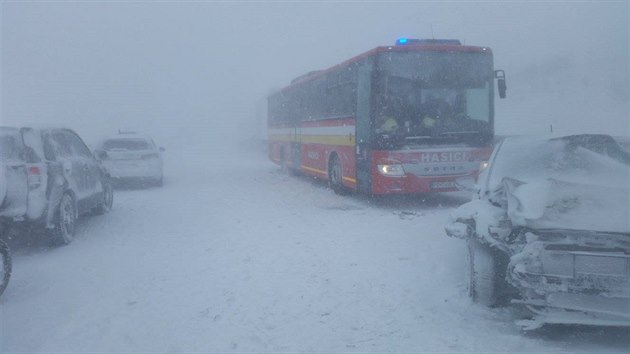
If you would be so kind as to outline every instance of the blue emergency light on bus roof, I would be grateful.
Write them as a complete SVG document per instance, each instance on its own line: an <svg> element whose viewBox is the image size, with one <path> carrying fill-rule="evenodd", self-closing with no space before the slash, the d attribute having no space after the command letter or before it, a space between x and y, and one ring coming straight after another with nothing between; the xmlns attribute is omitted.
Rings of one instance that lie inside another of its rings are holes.
<svg viewBox="0 0 630 354"><path fill-rule="evenodd" d="M396 45L461 45L461 41L454 39L411 39L403 37L396 40Z"/></svg>

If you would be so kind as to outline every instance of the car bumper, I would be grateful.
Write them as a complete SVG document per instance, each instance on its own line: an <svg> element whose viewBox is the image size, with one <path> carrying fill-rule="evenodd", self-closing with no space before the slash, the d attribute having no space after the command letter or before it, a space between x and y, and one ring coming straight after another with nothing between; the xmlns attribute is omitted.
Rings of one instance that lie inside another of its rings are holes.
<svg viewBox="0 0 630 354"><path fill-rule="evenodd" d="M511 284L520 289L524 299L515 302L524 305L535 314L536 320L542 323L554 323L621 326L630 326L630 253L627 236L595 234L588 237L567 235L563 238L552 241L538 241L528 244L521 253L511 257L508 275Z"/></svg>
<svg viewBox="0 0 630 354"><path fill-rule="evenodd" d="M630 298L624 297L620 297L610 298L597 295L562 293L547 294L543 299L513 300L514 303L525 305L534 315L534 319L530 320L529 326L536 323L538 327L543 324L575 324L605 326L630 326Z"/></svg>
<svg viewBox="0 0 630 354"><path fill-rule="evenodd" d="M144 179L158 179L162 178L162 163L159 161L147 161L125 160L118 161L109 161L103 164L110 174L112 178L121 179L141 178Z"/></svg>

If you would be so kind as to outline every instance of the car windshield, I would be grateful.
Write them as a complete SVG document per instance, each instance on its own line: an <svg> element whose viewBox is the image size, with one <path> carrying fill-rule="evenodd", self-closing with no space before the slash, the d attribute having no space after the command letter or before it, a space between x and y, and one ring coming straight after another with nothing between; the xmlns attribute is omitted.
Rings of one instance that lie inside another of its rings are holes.
<svg viewBox="0 0 630 354"><path fill-rule="evenodd" d="M4 161L16 158L18 154L18 148L19 144L18 142L19 136L19 132L10 130L0 129L0 160Z"/></svg>
<svg viewBox="0 0 630 354"><path fill-rule="evenodd" d="M111 139L113 140L108 140L103 143L103 149L108 151L117 150L145 150L150 149L150 145L146 140L142 139Z"/></svg>

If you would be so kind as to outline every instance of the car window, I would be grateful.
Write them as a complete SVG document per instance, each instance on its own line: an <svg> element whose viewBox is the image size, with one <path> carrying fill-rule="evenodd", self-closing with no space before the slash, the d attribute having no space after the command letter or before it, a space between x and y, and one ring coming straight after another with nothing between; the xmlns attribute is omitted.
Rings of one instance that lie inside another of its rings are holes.
<svg viewBox="0 0 630 354"><path fill-rule="evenodd" d="M57 158L61 157L62 158L67 158L73 155L70 141L68 139L67 135L60 132L56 132L51 135L49 140L54 156Z"/></svg>
<svg viewBox="0 0 630 354"><path fill-rule="evenodd" d="M0 160L5 161L9 160L18 159L20 150L19 146L20 144L16 136L12 135L0 135Z"/></svg>
<svg viewBox="0 0 630 354"><path fill-rule="evenodd" d="M49 135L44 135L43 140L43 148L45 160L54 161L56 160L56 144Z"/></svg>
<svg viewBox="0 0 630 354"><path fill-rule="evenodd" d="M115 150L146 150L151 148L149 144L146 140L142 139L134 138L127 138L125 139L114 139L108 140L103 143L103 149L108 151Z"/></svg>
<svg viewBox="0 0 630 354"><path fill-rule="evenodd" d="M72 150L74 155L91 158L92 155L89 149L79 137L74 133L67 131L65 133L70 146Z"/></svg>

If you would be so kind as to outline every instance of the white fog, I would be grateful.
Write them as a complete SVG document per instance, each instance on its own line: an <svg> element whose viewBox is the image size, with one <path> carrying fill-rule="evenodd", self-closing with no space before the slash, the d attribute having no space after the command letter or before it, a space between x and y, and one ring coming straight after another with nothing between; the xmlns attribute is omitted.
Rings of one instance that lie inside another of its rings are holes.
<svg viewBox="0 0 630 354"><path fill-rule="evenodd" d="M518 324L524 313L516 306L484 306L469 298L465 272L468 248L463 240L447 236L445 229L456 209L473 198L470 190L373 197L363 193L335 194L324 179L288 173L270 158L267 97L309 71L327 69L374 48L393 46L397 38L459 39L464 46L491 47L495 68L506 71L507 99L494 98L494 136L607 134L627 145L630 130L629 47L629 6L627 1L322 1L0 1L0 127L63 127L72 129L97 153L100 141L121 131L142 133L154 140L163 161L163 185L116 184L112 210L102 215L78 218L73 243L52 247L41 232L21 232L8 238L13 268L8 286L0 298L0 353L50 353L399 352L624 352L630 347L628 327L554 324L528 331ZM629 304L620 316L629 319ZM628 212L621 229L628 231Z"/></svg>

